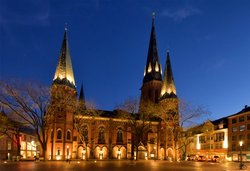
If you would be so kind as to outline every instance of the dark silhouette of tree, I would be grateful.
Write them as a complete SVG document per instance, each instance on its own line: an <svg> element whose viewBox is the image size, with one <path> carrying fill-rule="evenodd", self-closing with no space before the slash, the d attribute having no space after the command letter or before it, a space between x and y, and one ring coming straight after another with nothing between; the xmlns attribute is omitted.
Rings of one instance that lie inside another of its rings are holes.
<svg viewBox="0 0 250 171"><path fill-rule="evenodd" d="M141 107L139 111L139 100L136 98L129 98L117 107L120 110L116 110L118 111L118 116L121 118L126 120L128 124L129 130L123 130L129 132L132 134L132 138L131 142L132 146L132 159L134 156L134 150L136 153L136 160L138 160L138 154L139 150L138 147L143 144L144 145L148 144L147 143L147 134L151 127L151 123L155 118L156 114L154 108L155 110L155 105L152 103L144 104L142 109Z"/></svg>
<svg viewBox="0 0 250 171"><path fill-rule="evenodd" d="M203 119L204 116L208 116L210 113L205 107L200 105L196 106L190 104L182 100L179 100L179 104L178 109L174 110L174 107L168 106L167 108L173 109L171 110L165 110L162 106L158 106L158 110L157 108L158 113L161 113L160 118L161 116L162 121L166 124L166 128L169 133L172 137L172 138L174 145L175 156L174 160L176 161L178 159L177 156L179 149L181 152L181 158L184 159L186 158L187 147L191 142L189 138L189 134L185 133L186 128L187 128L195 124L195 120L196 121L200 119ZM171 102L170 105L172 105Z"/></svg>
<svg viewBox="0 0 250 171"><path fill-rule="evenodd" d="M43 152L42 156L46 156L48 137L48 133L49 129L48 125L53 121L53 111L49 111L48 107L50 103L50 94L49 88L33 82L31 83L24 83L16 80L12 81L6 81L0 80L0 104L9 111L10 111L15 118L22 124L34 129L41 146Z"/></svg>
<svg viewBox="0 0 250 171"><path fill-rule="evenodd" d="M90 159L89 158L88 153L88 147L90 143L92 144L95 138L98 138L98 136L97 136L92 139L89 138L89 132L90 132L89 128L90 128L92 123L95 121L95 117L96 117L100 116L101 112L97 110L96 109L96 104L95 106L94 102L83 102L85 103L83 107L82 101L78 102L78 105L76 113L74 116L74 128L77 130L78 134L78 139L81 144L82 142L86 150L86 160ZM86 108L85 106L86 103ZM92 151L93 153L93 148Z"/></svg>

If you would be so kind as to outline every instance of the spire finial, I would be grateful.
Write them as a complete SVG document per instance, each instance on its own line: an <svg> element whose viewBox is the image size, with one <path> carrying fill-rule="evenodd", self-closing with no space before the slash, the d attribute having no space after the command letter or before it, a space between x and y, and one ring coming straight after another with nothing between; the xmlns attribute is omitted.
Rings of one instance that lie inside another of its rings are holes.
<svg viewBox="0 0 250 171"><path fill-rule="evenodd" d="M156 13L153 11L152 14L152 18L154 21Z"/></svg>
<svg viewBox="0 0 250 171"><path fill-rule="evenodd" d="M67 30L68 25L66 21L65 23L65 31L67 31Z"/></svg>

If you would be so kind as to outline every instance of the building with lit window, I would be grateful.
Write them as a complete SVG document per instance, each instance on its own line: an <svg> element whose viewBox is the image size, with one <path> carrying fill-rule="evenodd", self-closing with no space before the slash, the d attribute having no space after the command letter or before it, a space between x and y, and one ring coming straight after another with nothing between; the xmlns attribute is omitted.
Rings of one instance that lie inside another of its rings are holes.
<svg viewBox="0 0 250 171"><path fill-rule="evenodd" d="M232 161L239 161L240 159L240 148L242 148L243 161L250 161L250 108L249 106L245 106L245 108L241 110L241 111L235 114L228 117L228 127L229 147L229 157L230 157ZM242 141L243 142L242 147L240 147L240 141Z"/></svg>
<svg viewBox="0 0 250 171"><path fill-rule="evenodd" d="M190 159L195 160L203 158L205 160L212 160L215 156L218 158L229 161L239 161L241 153L242 152L243 161L250 161L250 106L245 106L241 111L235 114L213 121L208 121L200 125L187 130L186 134L190 142L187 147L187 152L189 157L192 156Z"/></svg>
<svg viewBox="0 0 250 171"><path fill-rule="evenodd" d="M227 118L223 118L213 121L209 120L198 126L192 128L186 131L190 134L186 137L191 140L188 142L190 142L187 148L187 153L191 160L214 160L214 158L218 158L222 161L226 161L227 160L228 148L228 123Z"/></svg>
<svg viewBox="0 0 250 171"><path fill-rule="evenodd" d="M19 127L14 127L15 123L12 128L10 125L8 128L3 127L0 131L0 160L14 160L12 161L21 160L33 160L35 156L39 155L40 146L35 133L34 130L28 127L23 126ZM6 117L8 117L3 113L5 112L1 111L0 115ZM17 149L19 145L20 149Z"/></svg>
<svg viewBox="0 0 250 171"><path fill-rule="evenodd" d="M21 132L20 137L20 147L21 147L20 151L21 159L28 160L33 160L34 158L39 156L40 146L38 140L34 131L34 130L27 128L25 128L24 131Z"/></svg>
<svg viewBox="0 0 250 171"><path fill-rule="evenodd" d="M163 120L157 119L150 121L150 128L145 132L143 137L139 143L137 155L133 147L136 136L133 132L130 121L119 117L119 110L109 111L98 110L98 116L92 117L85 115L87 110L85 104L84 94L82 85L80 90L79 97L77 92L76 87L69 49L67 28L65 31L62 45L56 70L51 89L52 102L49 111L53 111L53 121L49 126L50 131L46 158L53 160L78 159L96 159L100 160L111 159L128 159L132 158L145 159L171 159L178 156L177 144L173 139L173 135L169 132L170 128L179 126L178 121L178 99L176 92L170 60L170 54L168 50L164 74L162 77L162 66L159 60L156 42L156 36L153 15L152 25L146 64L144 71L143 83L141 88L140 111L149 103L156 105L162 106L164 110L165 118L175 115L175 124L165 124ZM78 130L76 127L81 118L85 121ZM67 97L67 102L64 101ZM131 115L129 112L127 115Z"/></svg>

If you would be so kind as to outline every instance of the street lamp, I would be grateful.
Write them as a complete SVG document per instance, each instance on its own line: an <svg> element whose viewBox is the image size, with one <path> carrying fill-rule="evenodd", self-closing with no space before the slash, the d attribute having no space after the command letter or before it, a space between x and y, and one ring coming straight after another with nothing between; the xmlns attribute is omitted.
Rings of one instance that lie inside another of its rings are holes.
<svg viewBox="0 0 250 171"><path fill-rule="evenodd" d="M240 169L243 169L242 154L242 149L243 141L241 141L239 142L240 148Z"/></svg>

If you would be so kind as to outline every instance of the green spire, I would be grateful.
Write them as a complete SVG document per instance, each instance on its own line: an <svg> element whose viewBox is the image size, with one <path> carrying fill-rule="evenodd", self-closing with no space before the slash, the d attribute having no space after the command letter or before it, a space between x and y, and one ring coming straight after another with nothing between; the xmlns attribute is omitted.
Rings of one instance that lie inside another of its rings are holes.
<svg viewBox="0 0 250 171"><path fill-rule="evenodd" d="M64 37L63 40L58 63L53 81L53 83L56 83L68 85L75 88L75 83L73 71L72 67L71 58L68 41L67 28L65 27Z"/></svg>

